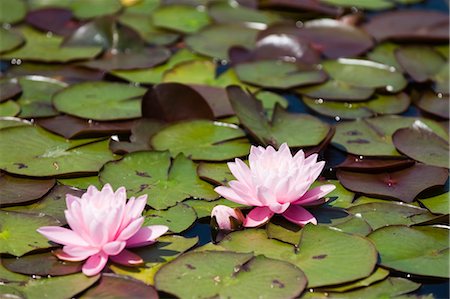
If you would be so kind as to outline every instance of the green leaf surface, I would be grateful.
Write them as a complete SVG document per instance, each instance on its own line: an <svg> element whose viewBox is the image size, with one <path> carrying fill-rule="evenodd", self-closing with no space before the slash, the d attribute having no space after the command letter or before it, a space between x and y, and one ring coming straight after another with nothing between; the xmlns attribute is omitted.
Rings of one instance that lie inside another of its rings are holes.
<svg viewBox="0 0 450 299"><path fill-rule="evenodd" d="M113 14L117 12L122 8L120 0L75 0L71 2L70 7L75 16L79 19L88 19L101 16Z"/></svg>
<svg viewBox="0 0 450 299"><path fill-rule="evenodd" d="M16 23L22 20L25 16L27 11L27 7L25 1L23 0L4 0L0 1L0 23L7 23L9 24ZM3 41L0 37L0 39L3 44Z"/></svg>
<svg viewBox="0 0 450 299"><path fill-rule="evenodd" d="M207 12L198 8L193 6L183 5L170 5L168 6L161 6L154 11L152 16L153 20L153 24L158 27L176 31L178 32L191 34L196 32L210 23L210 19Z"/></svg>
<svg viewBox="0 0 450 299"><path fill-rule="evenodd" d="M0 30L0 40L2 41L0 45L0 53L6 52L14 49L21 45L24 41L24 40L19 34L12 30L1 27ZM0 7L1 12L0 15L0 23L3 16L3 7ZM2 2L2 5L4 5L4 2Z"/></svg>
<svg viewBox="0 0 450 299"><path fill-rule="evenodd" d="M194 209L188 205L181 203L176 205L165 210L148 210L144 212L145 219L144 224L145 226L154 225L164 225L168 226L170 231L174 233L179 233L189 228L197 219L196 213Z"/></svg>

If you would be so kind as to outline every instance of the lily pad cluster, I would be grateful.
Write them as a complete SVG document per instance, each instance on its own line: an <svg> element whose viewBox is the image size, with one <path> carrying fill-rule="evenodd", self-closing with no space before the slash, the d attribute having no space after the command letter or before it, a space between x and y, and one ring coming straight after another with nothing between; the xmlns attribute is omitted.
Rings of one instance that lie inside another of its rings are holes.
<svg viewBox="0 0 450 299"><path fill-rule="evenodd" d="M203 0L1 0L0 9L0 297L27 298L153 298L173 296L183 298L435 298L421 289L421 284L444 284L449 278L448 256L449 168L448 12L424 10L420 0L304 0L247 0L225 1ZM297 226L277 216L262 228L238 230L225 235L210 220L211 209L220 204L247 211L248 207L222 199L213 189L234 179L225 162L248 156L251 145L278 147L287 142L293 152L317 153L327 166L314 186L331 183L336 186L324 205L308 209L318 220L318 225ZM164 224L170 231L155 244L134 250L145 262L132 268L110 262L105 272L89 278L81 274L81 262L62 262L52 253L59 248L35 231L39 226L67 226L64 213L66 193L79 196L91 185L101 187L108 182L115 188L125 186L130 196L148 195L144 225Z"/></svg>

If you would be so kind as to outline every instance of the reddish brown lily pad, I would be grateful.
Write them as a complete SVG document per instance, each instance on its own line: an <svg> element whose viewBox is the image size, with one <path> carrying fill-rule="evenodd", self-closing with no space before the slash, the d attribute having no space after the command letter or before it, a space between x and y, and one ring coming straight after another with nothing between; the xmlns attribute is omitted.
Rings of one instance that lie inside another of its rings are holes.
<svg viewBox="0 0 450 299"><path fill-rule="evenodd" d="M308 11L321 13L329 15L337 16L342 12L342 8L334 7L320 2L316 0L303 0L299 1L285 0L265 0L260 2L260 6L266 8L280 8L296 10L303 11Z"/></svg>
<svg viewBox="0 0 450 299"><path fill-rule="evenodd" d="M417 126L412 126L414 127L400 129L395 132L392 137L394 144L398 151L415 160L429 165L447 168L449 168L449 142L440 137L428 129Z"/></svg>
<svg viewBox="0 0 450 299"><path fill-rule="evenodd" d="M449 19L448 14L444 12L419 10L403 10L401 11L396 11L388 12L374 16L363 28L378 41L388 40L409 41L448 41L449 37L449 33L448 29L449 25Z"/></svg>
<svg viewBox="0 0 450 299"><path fill-rule="evenodd" d="M18 79L4 79L0 81L0 91L1 89L0 96L0 103L8 100L16 96L22 92L21 86L20 85L17 80Z"/></svg>
<svg viewBox="0 0 450 299"><path fill-rule="evenodd" d="M31 201L39 198L46 194L55 184L55 179L32 179L15 177L5 174L7 173L0 172L0 206L2 206L14 204L18 204Z"/></svg>
<svg viewBox="0 0 450 299"><path fill-rule="evenodd" d="M37 120L37 123L42 127L50 131L68 139L79 138L83 138L105 136L113 134L124 134L129 133L136 120L112 121L101 122L83 119L67 115L60 115L55 117Z"/></svg>
<svg viewBox="0 0 450 299"><path fill-rule="evenodd" d="M26 22L36 28L41 30L45 32L51 32L55 34L63 36L67 36L73 33L83 22L73 19L73 15L72 11L64 8L52 7L47 7L45 8L38 9L28 12L26 18Z"/></svg>
<svg viewBox="0 0 450 299"><path fill-rule="evenodd" d="M345 160L337 166L339 169L360 172L378 173L381 172L397 170L405 168L411 166L415 163L413 160L401 158L396 159L392 159L376 158L359 156L348 154Z"/></svg>
<svg viewBox="0 0 450 299"><path fill-rule="evenodd" d="M156 85L145 94L142 101L142 113L144 117L156 119L165 122L170 122L193 119L214 119L213 111L203 97L196 91L192 88L186 85L178 83L164 83Z"/></svg>
<svg viewBox="0 0 450 299"><path fill-rule="evenodd" d="M448 94L446 96L429 91L426 91L417 101L416 99L415 103L421 110L446 119L449 119L449 111L450 103Z"/></svg>
<svg viewBox="0 0 450 299"><path fill-rule="evenodd" d="M423 191L432 187L444 185L448 178L448 171L444 168L419 164L399 171L376 174L359 173L340 170L337 171L337 177L344 187L352 191L364 194L371 197L382 198L394 198L409 203L413 202L416 196Z"/></svg>
<svg viewBox="0 0 450 299"><path fill-rule="evenodd" d="M45 276L49 275L54 276L58 276L76 273L81 271L82 266L83 262L68 262L59 260L55 255L50 252L27 255L17 258L2 258L1 261L4 267L13 272L29 275L34 275Z"/></svg>

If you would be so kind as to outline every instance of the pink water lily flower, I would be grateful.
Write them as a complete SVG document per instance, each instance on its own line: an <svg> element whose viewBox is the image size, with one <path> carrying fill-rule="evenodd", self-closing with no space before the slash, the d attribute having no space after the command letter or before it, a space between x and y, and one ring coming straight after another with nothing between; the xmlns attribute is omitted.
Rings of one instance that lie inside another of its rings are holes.
<svg viewBox="0 0 450 299"><path fill-rule="evenodd" d="M141 215L146 203L146 194L137 198L131 197L127 203L126 189L120 186L115 193L110 185L106 184L100 192L92 185L80 198L69 194L66 195L66 204L65 217L71 229L55 226L48 226L40 227L37 231L53 242L64 245L62 251L57 251L56 256L62 260L73 261L81 261L86 260L82 268L84 274L90 276L98 274L105 266L109 258L114 262L125 265L135 265L144 262L140 257L124 248L138 247L152 244L160 236L167 232L168 227L163 225L157 225L142 227L145 218Z"/></svg>
<svg viewBox="0 0 450 299"><path fill-rule="evenodd" d="M266 223L275 214L281 214L288 220L302 226L308 223L318 224L316 218L303 207L321 204L325 201L324 196L335 189L335 185L329 184L323 185L309 190L310 186L319 176L324 166L325 161L317 162L317 153L306 158L302 149L293 156L288 146L285 142L277 152L271 145L266 148L252 146L249 157L249 167L241 160L236 158L234 162L228 163L228 167L237 180L229 181L229 187L222 186L216 187L215 191L225 198L234 202L254 207L245 218L244 227L255 227Z"/></svg>

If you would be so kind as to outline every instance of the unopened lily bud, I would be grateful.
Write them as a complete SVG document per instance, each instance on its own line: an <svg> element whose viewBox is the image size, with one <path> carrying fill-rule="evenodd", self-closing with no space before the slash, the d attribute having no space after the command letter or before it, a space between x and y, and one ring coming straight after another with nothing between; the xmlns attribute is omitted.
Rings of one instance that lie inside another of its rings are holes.
<svg viewBox="0 0 450 299"><path fill-rule="evenodd" d="M245 218L240 210L236 208L231 208L227 206L223 205L218 205L213 208L211 215L211 218L214 218L220 230L225 230L230 231L235 229L242 225Z"/></svg>

